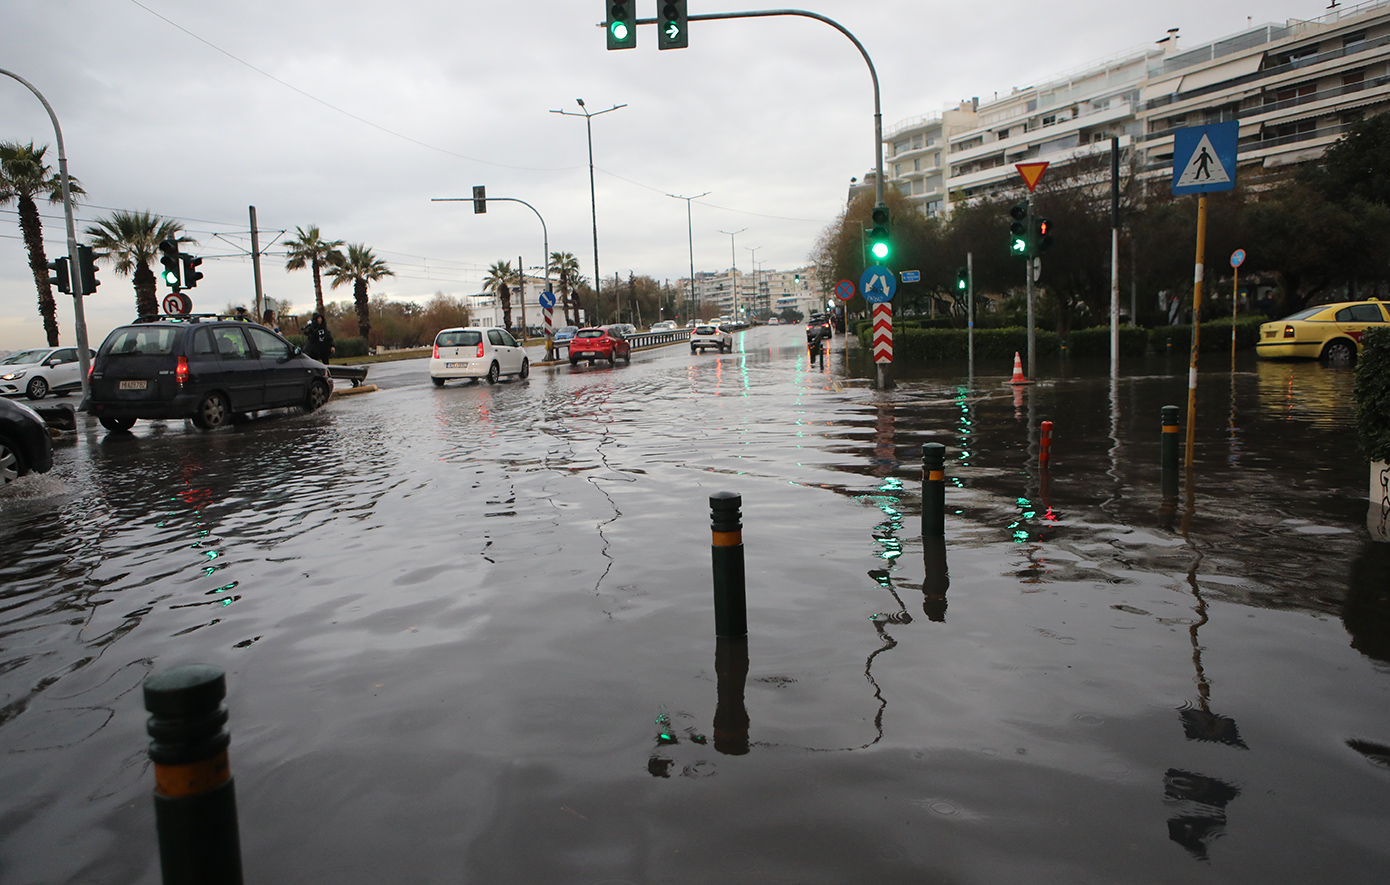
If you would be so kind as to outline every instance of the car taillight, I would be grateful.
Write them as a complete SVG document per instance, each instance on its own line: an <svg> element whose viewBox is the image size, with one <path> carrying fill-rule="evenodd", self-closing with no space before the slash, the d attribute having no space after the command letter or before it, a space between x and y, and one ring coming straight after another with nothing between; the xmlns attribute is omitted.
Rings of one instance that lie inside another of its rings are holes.
<svg viewBox="0 0 1390 885"><path fill-rule="evenodd" d="M483 342L482 344L481 340L477 346L476 354L476 358L483 358L485 355Z"/></svg>
<svg viewBox="0 0 1390 885"><path fill-rule="evenodd" d="M1286 325L1284 331L1284 338L1294 338L1296 333L1294 327L1291 325Z"/></svg>
<svg viewBox="0 0 1390 885"><path fill-rule="evenodd" d="M175 373L176 381L180 387L184 386L188 380L189 376L189 371L188 362L186 356L179 356L178 359Z"/></svg>
<svg viewBox="0 0 1390 885"><path fill-rule="evenodd" d="M439 359L439 345L436 343L433 348L433 355L432 355L434 359Z"/></svg>

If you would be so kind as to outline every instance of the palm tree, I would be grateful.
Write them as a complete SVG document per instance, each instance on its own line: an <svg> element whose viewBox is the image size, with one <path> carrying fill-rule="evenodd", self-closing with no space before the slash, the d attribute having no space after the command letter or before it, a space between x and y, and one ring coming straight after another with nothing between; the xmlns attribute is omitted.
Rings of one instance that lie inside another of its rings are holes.
<svg viewBox="0 0 1390 885"><path fill-rule="evenodd" d="M502 303L504 327L511 330L511 314L510 285L516 283L518 279L518 272L514 271L508 261L501 261L493 264L489 270L489 275L483 280L483 287L485 291L493 291L497 293Z"/></svg>
<svg viewBox="0 0 1390 885"><path fill-rule="evenodd" d="M572 290L577 287L582 278L579 273L580 266L578 261L572 253L564 252L553 252L550 256L549 268L551 273L557 274L566 324L578 325L578 306L571 294Z"/></svg>
<svg viewBox="0 0 1390 885"><path fill-rule="evenodd" d="M369 248L362 244L348 244L346 255L327 271L332 279L331 287L336 288L348 282L352 282L360 335L364 339L368 338L371 326L368 308L368 282L375 281L394 274L383 261L375 257Z"/></svg>
<svg viewBox="0 0 1390 885"><path fill-rule="evenodd" d="M0 206L17 201L19 222L37 289L39 310L49 346L56 347L59 343L55 300L52 293L42 235L41 221L34 196L46 193L50 202L60 202L62 198L60 177L42 162L47 145L36 149L31 141L27 146L16 142L2 142L0 146ZM76 195L84 193L77 181L69 177L70 194Z"/></svg>
<svg viewBox="0 0 1390 885"><path fill-rule="evenodd" d="M115 210L108 219L101 220L86 229L85 233L98 258L111 264L119 275L132 275L136 295L137 315L141 317L152 317L160 314L157 296L157 280L149 265L156 255L160 241L171 239L180 244L197 242L193 238L180 235L183 227L180 222L164 219L148 211L138 212Z"/></svg>
<svg viewBox="0 0 1390 885"><path fill-rule="evenodd" d="M314 224L307 229L296 227L297 237L286 242L287 253L286 270L303 269L307 265L312 269L316 300L316 310L322 315L325 311L321 278L321 270L341 264L344 259L339 249L345 244L342 240L329 241L322 239L319 227Z"/></svg>

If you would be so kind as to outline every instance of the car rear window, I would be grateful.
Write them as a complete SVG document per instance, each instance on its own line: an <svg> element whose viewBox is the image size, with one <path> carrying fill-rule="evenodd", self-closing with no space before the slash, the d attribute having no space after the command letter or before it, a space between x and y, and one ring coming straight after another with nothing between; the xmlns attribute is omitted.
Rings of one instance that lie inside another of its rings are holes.
<svg viewBox="0 0 1390 885"><path fill-rule="evenodd" d="M453 347L462 346L475 346L481 342L482 338L481 330L470 329L466 330L443 331L437 336L435 344L439 346Z"/></svg>
<svg viewBox="0 0 1390 885"><path fill-rule="evenodd" d="M577 332L575 337L580 338L601 338L605 336L605 331L601 329L585 329Z"/></svg>
<svg viewBox="0 0 1390 885"><path fill-rule="evenodd" d="M712 326L698 326L695 330L695 334L702 335L718 334L718 330Z"/></svg>
<svg viewBox="0 0 1390 885"><path fill-rule="evenodd" d="M114 331L103 346L103 353L110 356L141 355L167 355L172 353L181 329L152 326L123 327Z"/></svg>

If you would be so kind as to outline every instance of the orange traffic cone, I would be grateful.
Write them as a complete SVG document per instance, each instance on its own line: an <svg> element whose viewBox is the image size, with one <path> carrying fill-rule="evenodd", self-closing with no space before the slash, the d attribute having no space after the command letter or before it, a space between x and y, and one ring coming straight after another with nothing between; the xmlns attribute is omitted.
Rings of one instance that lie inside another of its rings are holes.
<svg viewBox="0 0 1390 885"><path fill-rule="evenodd" d="M1014 360L1013 375L1010 383L1014 385L1018 385L1031 383L1024 376L1020 354L1016 351Z"/></svg>

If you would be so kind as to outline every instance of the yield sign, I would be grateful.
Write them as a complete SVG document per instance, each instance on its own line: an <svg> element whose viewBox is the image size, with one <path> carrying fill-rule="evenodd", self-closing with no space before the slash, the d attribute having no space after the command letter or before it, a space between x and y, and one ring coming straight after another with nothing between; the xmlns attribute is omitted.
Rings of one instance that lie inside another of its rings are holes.
<svg viewBox="0 0 1390 885"><path fill-rule="evenodd" d="M1050 163L1048 161L1015 164L1016 168L1024 180L1029 192L1032 193Z"/></svg>

